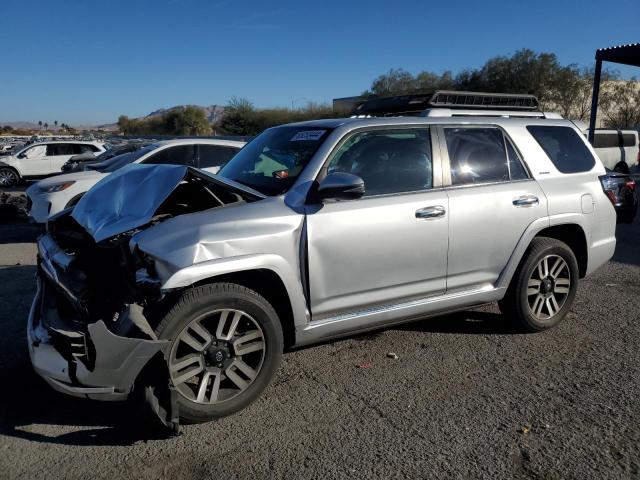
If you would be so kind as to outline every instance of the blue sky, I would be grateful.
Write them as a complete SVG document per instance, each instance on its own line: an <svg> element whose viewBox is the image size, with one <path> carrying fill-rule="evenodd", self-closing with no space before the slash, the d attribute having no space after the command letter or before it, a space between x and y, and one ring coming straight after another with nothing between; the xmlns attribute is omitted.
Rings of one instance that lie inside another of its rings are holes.
<svg viewBox="0 0 640 480"><path fill-rule="evenodd" d="M373 78L391 68L403 68L414 73L425 69L437 72L480 66L490 57L524 48L556 53L562 63L592 64L595 48L640 41L640 7L637 0L522 0L494 1L452 0L444 2L399 0L335 1L151 0L80 1L2 0L0 8L0 60L0 121L57 121L71 124L112 122L121 114L137 117L156 109L181 104L224 104L233 96L246 97L259 107L300 105L308 101L329 101L335 97L357 95L369 86ZM640 69L618 68L624 76L640 75Z"/></svg>

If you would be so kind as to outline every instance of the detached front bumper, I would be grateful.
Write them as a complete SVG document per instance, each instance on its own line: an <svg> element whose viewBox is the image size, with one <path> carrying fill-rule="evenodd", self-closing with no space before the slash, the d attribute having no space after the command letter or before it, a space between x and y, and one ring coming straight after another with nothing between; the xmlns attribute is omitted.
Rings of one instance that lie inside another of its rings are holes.
<svg viewBox="0 0 640 480"><path fill-rule="evenodd" d="M52 278L51 269L60 267L55 263L62 263L58 252L52 252L43 246L42 238L39 242L39 254L42 258L37 280L37 291L30 310L27 327L28 348L34 369L55 390L74 396L103 400L125 400L131 391L138 375L147 362L167 345L166 341L124 337L111 332L102 320L80 326L76 323L65 321L58 306L59 289L64 289L64 285L56 285L57 278Z"/></svg>

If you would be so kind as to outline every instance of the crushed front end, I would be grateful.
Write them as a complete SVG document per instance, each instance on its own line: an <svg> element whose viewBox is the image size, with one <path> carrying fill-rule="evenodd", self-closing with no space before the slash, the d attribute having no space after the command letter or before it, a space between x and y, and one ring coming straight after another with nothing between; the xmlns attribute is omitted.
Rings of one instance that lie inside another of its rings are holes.
<svg viewBox="0 0 640 480"><path fill-rule="evenodd" d="M152 290L159 288L146 278L136 284L135 270L129 272L131 255L125 255L122 248L127 248L125 239L100 246L84 235L80 227L72 228L73 218L66 216L38 241L38 259L37 290L28 319L28 335L30 356L35 369L54 389L77 396L106 400L123 400L128 396L140 371L167 343L156 339L145 315L146 303L158 293Z"/></svg>

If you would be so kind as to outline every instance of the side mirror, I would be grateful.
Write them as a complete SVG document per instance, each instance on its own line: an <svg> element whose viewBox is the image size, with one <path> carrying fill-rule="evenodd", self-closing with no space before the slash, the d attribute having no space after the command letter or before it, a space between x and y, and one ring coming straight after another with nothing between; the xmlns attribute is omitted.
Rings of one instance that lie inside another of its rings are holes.
<svg viewBox="0 0 640 480"><path fill-rule="evenodd" d="M358 176L350 173L342 172L335 172L326 176L319 186L317 192L317 197L319 200L330 199L356 199L362 197L365 192L365 188L364 181Z"/></svg>

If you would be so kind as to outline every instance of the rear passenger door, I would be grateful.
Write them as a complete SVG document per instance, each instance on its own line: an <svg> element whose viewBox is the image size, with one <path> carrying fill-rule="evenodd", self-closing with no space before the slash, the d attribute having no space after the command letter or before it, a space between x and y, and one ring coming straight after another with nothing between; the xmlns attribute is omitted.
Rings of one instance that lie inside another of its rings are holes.
<svg viewBox="0 0 640 480"><path fill-rule="evenodd" d="M198 168L203 169L211 173L216 173L237 153L239 149L234 147L209 144L198 144Z"/></svg>
<svg viewBox="0 0 640 480"><path fill-rule="evenodd" d="M49 158L50 172L53 173L58 173L69 158L74 155L76 144L60 143L53 144L49 144L47 148L47 157Z"/></svg>
<svg viewBox="0 0 640 480"><path fill-rule="evenodd" d="M547 216L547 204L546 197L536 181L532 179L514 145L502 129L495 126L441 126L438 130L443 156L443 176L449 198L449 245L447 275L447 291L469 290L493 285L506 265L520 238L528 226L538 218Z"/></svg>

